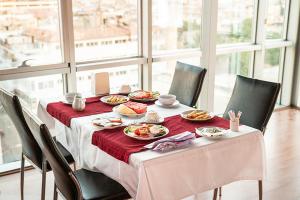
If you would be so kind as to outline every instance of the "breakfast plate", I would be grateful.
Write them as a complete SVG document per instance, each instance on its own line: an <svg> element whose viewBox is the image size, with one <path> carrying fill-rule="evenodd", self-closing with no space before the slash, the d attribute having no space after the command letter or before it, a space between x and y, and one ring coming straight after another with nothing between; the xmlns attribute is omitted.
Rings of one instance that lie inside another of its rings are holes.
<svg viewBox="0 0 300 200"><path fill-rule="evenodd" d="M182 113L181 112L181 117L187 120L194 121L207 121L212 119L213 117L214 119L214 114L203 110L188 110L190 111L186 111Z"/></svg>
<svg viewBox="0 0 300 200"><path fill-rule="evenodd" d="M173 104L169 105L165 105L163 104L158 100L154 102L156 103L155 104L158 106L166 108L172 108L176 107L180 105L180 103L177 99Z"/></svg>
<svg viewBox="0 0 300 200"><path fill-rule="evenodd" d="M166 136L169 132L168 128L165 127L161 125L151 124L143 124L139 125L132 125L125 128L124 127L124 131L123 131L126 136L139 140L150 140L160 138Z"/></svg>
<svg viewBox="0 0 300 200"><path fill-rule="evenodd" d="M105 118L107 117L101 117L99 118L93 119L92 121L93 125L100 127L104 129L112 129L124 126L123 122L121 118L111 117Z"/></svg>
<svg viewBox="0 0 300 200"><path fill-rule="evenodd" d="M139 118L145 116L145 115L147 111L147 105L142 103L133 102L129 101L129 102L124 103L114 107L113 110L115 112L123 116L129 117L132 118Z"/></svg>
<svg viewBox="0 0 300 200"><path fill-rule="evenodd" d="M157 100L160 94L158 93L160 92L155 92L139 90L137 91L136 91L129 93L128 97L132 100L134 101L143 102L149 102Z"/></svg>
<svg viewBox="0 0 300 200"><path fill-rule="evenodd" d="M129 100L130 99L126 96L120 95L107 95L109 96L105 96L100 99L102 102L110 105L117 105L128 102Z"/></svg>
<svg viewBox="0 0 300 200"><path fill-rule="evenodd" d="M226 134L226 130L222 128L218 127L208 126L209 127L204 127L196 128L195 130L196 134L197 134L204 137L214 139L219 138L225 135Z"/></svg>

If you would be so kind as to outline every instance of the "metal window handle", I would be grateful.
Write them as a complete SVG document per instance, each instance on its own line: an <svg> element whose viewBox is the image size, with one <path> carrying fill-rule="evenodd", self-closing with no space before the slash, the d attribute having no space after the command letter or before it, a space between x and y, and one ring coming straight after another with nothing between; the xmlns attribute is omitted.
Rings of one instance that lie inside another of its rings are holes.
<svg viewBox="0 0 300 200"><path fill-rule="evenodd" d="M23 67L31 67L31 65L28 65L27 62L31 60L34 60L32 59L26 59L28 60L24 60L20 66L18 66L18 68Z"/></svg>

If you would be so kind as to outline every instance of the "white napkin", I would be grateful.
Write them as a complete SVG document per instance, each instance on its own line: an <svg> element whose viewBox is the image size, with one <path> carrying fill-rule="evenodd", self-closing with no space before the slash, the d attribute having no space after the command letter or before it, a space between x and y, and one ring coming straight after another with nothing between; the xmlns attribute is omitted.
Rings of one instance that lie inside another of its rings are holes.
<svg viewBox="0 0 300 200"><path fill-rule="evenodd" d="M145 148L155 150L153 151L158 151L162 152L169 151L173 149L179 148L185 146L192 143L191 142L191 141L196 138L194 133L192 133L187 131L173 136L172 136L158 140L145 146Z"/></svg>

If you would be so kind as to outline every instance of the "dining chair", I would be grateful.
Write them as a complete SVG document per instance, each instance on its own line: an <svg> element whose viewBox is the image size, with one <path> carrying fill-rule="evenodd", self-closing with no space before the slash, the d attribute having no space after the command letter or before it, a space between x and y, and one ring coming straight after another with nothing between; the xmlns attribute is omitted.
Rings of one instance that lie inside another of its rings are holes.
<svg viewBox="0 0 300 200"><path fill-rule="evenodd" d="M191 107L195 106L199 97L202 87L205 76L207 70L204 68L180 62L177 61L175 71L169 92L169 94L177 95L176 96L177 100L181 103Z"/></svg>
<svg viewBox="0 0 300 200"><path fill-rule="evenodd" d="M83 169L78 170L73 172L51 136L48 129L46 125L41 122L38 118L27 110L23 108L24 115L27 122L36 140L49 163L53 171L55 180L55 199L57 199L57 190L62 194L65 199L70 200L92 200L103 199L107 200L112 199L121 199L130 198L130 197L126 190L117 182L103 174L99 172L94 172Z"/></svg>
<svg viewBox="0 0 300 200"><path fill-rule="evenodd" d="M17 96L5 90L0 88L0 101L4 109L12 121L15 126L19 136L21 140L22 147L21 158L21 169L20 167L21 175L20 185L21 193L21 200L25 199L24 198L24 171L25 159L37 169L42 173L42 180L41 199L44 200L45 198L46 176L46 172L51 171L51 167L45 158L38 144L34 138L26 122L22 111L22 107L20 102ZM62 154L69 164L75 164L74 160L71 154L58 142L53 138L59 150Z"/></svg>
<svg viewBox="0 0 300 200"><path fill-rule="evenodd" d="M280 89L280 83L274 83L256 79L248 78L243 76L237 75L235 85L231 97L223 115L223 118L229 119L228 111L232 110L236 112L240 110L243 114L240 120L240 124L246 125L257 129L265 133L266 127L274 109ZM263 191L262 185L262 181L260 180L258 181L259 193L259 199L261 200ZM219 191L220 196L222 188L220 186Z"/></svg>

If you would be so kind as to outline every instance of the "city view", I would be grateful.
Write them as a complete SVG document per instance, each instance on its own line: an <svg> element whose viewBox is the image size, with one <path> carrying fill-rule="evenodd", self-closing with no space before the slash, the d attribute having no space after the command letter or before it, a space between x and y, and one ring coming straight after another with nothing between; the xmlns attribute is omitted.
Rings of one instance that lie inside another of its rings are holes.
<svg viewBox="0 0 300 200"><path fill-rule="evenodd" d="M0 70L21 67L24 60L28 60L27 64L34 66L57 64L64 63L62 33L59 6L60 2L56 0L0 0ZM137 0L73 0L73 15L75 58L76 62L97 61L105 59L116 59L126 57L139 56L138 45L139 40L138 11L138 5ZM201 39L202 17L202 0L153 0L152 11L152 41L153 55L161 55L184 49L200 49ZM217 41L218 45L223 45L239 43L252 43L255 13L255 0L220 0L218 10ZM217 55L216 65L215 88L215 111L220 112L225 109L218 102L228 101L237 73L250 77L252 52ZM63 95L63 76L59 74L39 77L0 81L0 87L4 87L18 95L32 110L36 109L39 99L54 94L58 96ZM93 96L92 80L96 72L109 72L111 92L117 92L122 84L128 84L134 89L139 89L139 65L132 65L77 73L77 90L87 96ZM21 146L15 129L5 112L0 105L0 165L20 160L20 150ZM265 40L282 38L283 30L285 6L285 0L269 0L265 29ZM177 60L153 63L152 75L153 89L164 93L168 92ZM266 50L265 55L265 63L259 78L276 82L280 80L279 73L281 54L281 48ZM200 57L190 57L182 61L200 66Z"/></svg>

